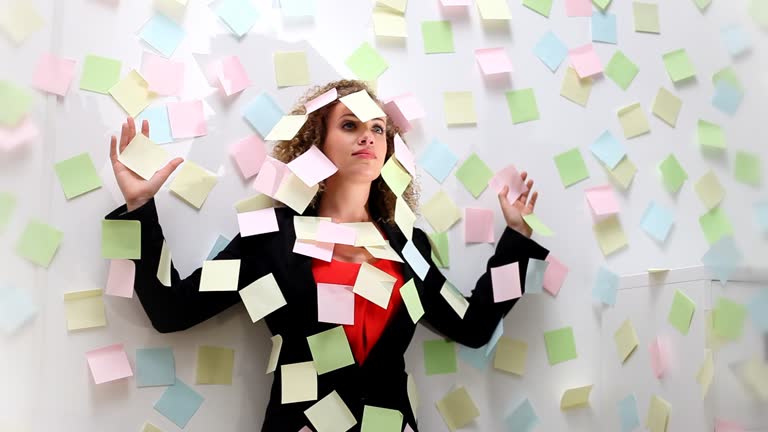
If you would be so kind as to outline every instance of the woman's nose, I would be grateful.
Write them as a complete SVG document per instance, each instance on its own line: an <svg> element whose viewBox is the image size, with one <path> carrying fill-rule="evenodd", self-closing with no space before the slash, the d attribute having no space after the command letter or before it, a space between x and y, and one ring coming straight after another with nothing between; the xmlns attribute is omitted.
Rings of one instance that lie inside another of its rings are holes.
<svg viewBox="0 0 768 432"><path fill-rule="evenodd" d="M372 132L366 129L363 133L359 139L359 143L365 145L372 144L373 142L373 137Z"/></svg>

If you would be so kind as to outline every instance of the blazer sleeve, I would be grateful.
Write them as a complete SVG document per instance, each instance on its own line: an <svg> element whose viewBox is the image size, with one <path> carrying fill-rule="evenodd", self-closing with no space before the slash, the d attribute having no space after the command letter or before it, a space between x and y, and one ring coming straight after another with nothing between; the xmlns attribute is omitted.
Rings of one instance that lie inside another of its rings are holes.
<svg viewBox="0 0 768 432"><path fill-rule="evenodd" d="M179 274L171 262L171 287L165 286L158 280L157 275L164 239L162 229L159 223L154 198L141 207L128 212L125 204L104 217L110 220L137 220L141 222L141 258L132 260L135 264L135 276L134 289L154 328L161 333L166 333L184 330L210 318L240 301L240 297L238 291L220 292L199 292L199 287L202 268L196 270L186 278L180 278ZM241 238L239 234L213 259L241 259Z"/></svg>
<svg viewBox="0 0 768 432"><path fill-rule="evenodd" d="M458 315L440 293L446 279L431 259L431 246L425 233L420 229L414 229L414 243L431 266L424 281L421 297L425 313L424 318L432 328L446 337L471 348L480 348L488 342L499 322L511 309L518 299L494 303L490 269L518 261L521 287L524 292L526 272L529 258L544 260L548 254L548 250L531 239L506 226L494 254L488 261L484 272L477 281L474 289L468 298L469 306L463 319Z"/></svg>

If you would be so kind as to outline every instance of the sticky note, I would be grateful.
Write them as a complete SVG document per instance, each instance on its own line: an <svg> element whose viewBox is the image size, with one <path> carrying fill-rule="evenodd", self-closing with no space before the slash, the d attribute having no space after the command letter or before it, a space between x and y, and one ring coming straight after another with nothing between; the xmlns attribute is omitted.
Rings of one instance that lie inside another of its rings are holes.
<svg viewBox="0 0 768 432"><path fill-rule="evenodd" d="M266 152L265 143L256 135L252 135L239 140L229 148L230 152L243 178L248 179L256 175L259 171L266 158Z"/></svg>
<svg viewBox="0 0 768 432"><path fill-rule="evenodd" d="M744 96L744 93L737 87L725 80L719 80L715 86L715 92L712 99L712 104L721 111L730 115L734 115L740 106Z"/></svg>
<svg viewBox="0 0 768 432"><path fill-rule="evenodd" d="M545 17L549 17L552 5L552 0L523 0L523 5Z"/></svg>
<svg viewBox="0 0 768 432"><path fill-rule="evenodd" d="M699 144L705 149L721 150L726 148L725 136L720 126L705 120L700 119L698 122L698 126L697 133Z"/></svg>
<svg viewBox="0 0 768 432"><path fill-rule="evenodd" d="M691 78L695 77L695 69L686 52L684 49L678 49L667 53L663 55L663 61L668 74L670 78L675 83Z"/></svg>
<svg viewBox="0 0 768 432"><path fill-rule="evenodd" d="M182 381L177 378L174 385L168 387L163 393L160 398L154 405L154 409L178 426L183 429L202 404L204 398L198 393Z"/></svg>
<svg viewBox="0 0 768 432"><path fill-rule="evenodd" d="M646 421L646 425L650 432L666 432L671 409L671 405L663 399L653 394L650 401L648 415Z"/></svg>
<svg viewBox="0 0 768 432"><path fill-rule="evenodd" d="M238 291L251 319L254 323L287 304L280 289L273 275L271 273L258 279L239 291Z"/></svg>
<svg viewBox="0 0 768 432"><path fill-rule="evenodd" d="M168 347L160 348L140 348L136 350L136 382L138 387L161 386L173 385L175 382L175 360L172 348Z"/></svg>
<svg viewBox="0 0 768 432"><path fill-rule="evenodd" d="M454 373L457 371L456 356L456 350L455 343L451 341L443 339L437 339L435 340L427 340L423 342L425 371L427 375L446 374Z"/></svg>
<svg viewBox="0 0 768 432"><path fill-rule="evenodd" d="M655 337L649 345L649 351L651 359L651 364L654 374L657 378L661 378L665 374L669 361L669 345L667 339L660 337Z"/></svg>
<svg viewBox="0 0 768 432"><path fill-rule="evenodd" d="M382 308L387 309L395 282L395 278L387 273L367 263L363 263L360 267L357 278L354 285L353 292L367 299Z"/></svg>
<svg viewBox="0 0 768 432"><path fill-rule="evenodd" d="M447 125L468 125L477 123L477 115L475 109L473 93L460 91L460 92L443 92L444 112Z"/></svg>
<svg viewBox="0 0 768 432"><path fill-rule="evenodd" d="M615 305L617 293L619 285L619 275L602 266L598 270L592 292L593 298L607 305Z"/></svg>
<svg viewBox="0 0 768 432"><path fill-rule="evenodd" d="M534 48L534 53L553 73L557 70L559 66L566 57L568 53L568 49L565 45L551 30L539 39Z"/></svg>
<svg viewBox="0 0 768 432"><path fill-rule="evenodd" d="M448 146L434 138L417 160L418 164L424 169L436 180L440 183L443 183L458 161L458 157L452 152Z"/></svg>
<svg viewBox="0 0 768 432"><path fill-rule="evenodd" d="M42 267L48 268L60 244L64 233L54 227L32 218L27 224L22 234L16 244L16 253L20 256Z"/></svg>
<svg viewBox="0 0 768 432"><path fill-rule="evenodd" d="M20 124L22 120L30 110L33 102L31 93L26 89L7 81L0 80L0 124L10 127L15 127Z"/></svg>
<svg viewBox="0 0 768 432"><path fill-rule="evenodd" d="M16 201L16 197L12 194L8 192L4 192L0 191L0 233L2 233L8 224L15 209L17 204Z"/></svg>
<svg viewBox="0 0 768 432"><path fill-rule="evenodd" d="M125 111L130 116L136 116L150 104L156 95L149 91L148 84L135 70L131 70L124 78L109 89L109 92Z"/></svg>
<svg viewBox="0 0 768 432"><path fill-rule="evenodd" d="M537 294L543 292L544 278L549 265L547 261L529 258L525 278L525 283L524 294Z"/></svg>
<svg viewBox="0 0 768 432"><path fill-rule="evenodd" d="M450 282L446 280L443 285L440 291L441 296L446 300L459 317L463 319L469 306L469 302Z"/></svg>
<svg viewBox="0 0 768 432"><path fill-rule="evenodd" d="M699 219L700 226L709 244L713 244L723 237L733 234L733 227L724 211L720 207L716 207L702 215Z"/></svg>
<svg viewBox="0 0 768 432"><path fill-rule="evenodd" d="M202 268L202 272L200 278L199 291L203 292L214 291L237 291L241 263L239 259L228 259L224 260L217 260L205 261Z"/></svg>
<svg viewBox="0 0 768 432"><path fill-rule="evenodd" d="M309 101L305 105L305 110L307 115L313 112L318 110L334 101L338 98L337 89L333 88Z"/></svg>
<svg viewBox="0 0 768 432"><path fill-rule="evenodd" d="M631 321L627 318L614 334L614 339L619 357L620 360L623 364L637 347L639 343L637 335Z"/></svg>
<svg viewBox="0 0 768 432"><path fill-rule="evenodd" d="M498 303L501 302L518 298L522 295L518 262L514 262L503 266L491 267L491 274L494 302Z"/></svg>
<svg viewBox="0 0 768 432"><path fill-rule="evenodd" d="M412 178L409 174L400 164L395 157L390 156L389 158L382 168L381 173L382 178L396 196L401 196L411 182Z"/></svg>
<svg viewBox="0 0 768 432"><path fill-rule="evenodd" d="M566 15L570 17L589 17L592 13L592 4L590 0L566 0L565 5Z"/></svg>
<svg viewBox="0 0 768 432"><path fill-rule="evenodd" d="M491 75L511 72L514 70L510 59L504 48L487 48L485 49L475 49L475 57L484 75Z"/></svg>
<svg viewBox="0 0 768 432"><path fill-rule="evenodd" d="M164 144L173 142L173 139L170 126L170 122L166 105L149 106L141 112L135 119L137 126L142 124L144 120L148 121L150 128L149 135L149 139L156 144Z"/></svg>
<svg viewBox="0 0 768 432"><path fill-rule="evenodd" d="M669 125L675 127L682 104L682 100L661 86L653 102L652 113Z"/></svg>
<svg viewBox="0 0 768 432"><path fill-rule="evenodd" d="M283 111L267 93L260 93L251 103L247 105L242 114L246 119L259 133L262 137L266 136L283 116ZM228 0L231 1L246 1L244 0Z"/></svg>
<svg viewBox="0 0 768 432"><path fill-rule="evenodd" d="M579 77L575 69L569 67L565 73L561 90L560 95L577 104L585 107L590 97L592 86L592 79L588 77L583 79Z"/></svg>
<svg viewBox="0 0 768 432"><path fill-rule="evenodd" d="M78 196L101 187L101 180L90 157L89 153L86 152L60 162L55 165L55 171L58 177L65 195L68 200Z"/></svg>
<svg viewBox="0 0 768 432"><path fill-rule="evenodd" d="M421 280L425 280L427 276L430 265L424 258L411 240L409 240L403 248L402 254L408 264Z"/></svg>
<svg viewBox="0 0 768 432"><path fill-rule="evenodd" d="M368 42L364 42L346 59L345 63L354 74L361 80L372 81L377 79L382 73L388 69L388 64L375 48L371 46Z"/></svg>
<svg viewBox="0 0 768 432"><path fill-rule="evenodd" d="M33 4L23 0L16 0L6 3L2 11L0 11L0 26L15 44L19 45L26 40L34 33L41 29L45 23L44 19Z"/></svg>
<svg viewBox="0 0 768 432"><path fill-rule="evenodd" d="M268 141L291 141L301 129L307 120L307 115L286 115L282 117L265 138Z"/></svg>
<svg viewBox="0 0 768 432"><path fill-rule="evenodd" d="M534 91L532 88L518 90L506 92L507 104L512 118L512 122L516 124L539 119L539 113Z"/></svg>
<svg viewBox="0 0 768 432"><path fill-rule="evenodd" d="M739 249L735 244L733 238L729 235L723 235L715 242L711 244L710 248L701 259L702 263L720 280L723 286L743 260L743 255Z"/></svg>
<svg viewBox="0 0 768 432"><path fill-rule="evenodd" d="M517 170L514 165L509 165L499 171L490 179L489 184L494 191L498 194L507 186L508 190L506 197L509 202L512 203L518 199L522 194L528 191L528 188L522 179L521 175Z"/></svg>
<svg viewBox="0 0 768 432"><path fill-rule="evenodd" d="M629 139L650 132L650 129L647 118L639 102L622 108L617 113L618 117L624 133L625 138Z"/></svg>
<svg viewBox="0 0 768 432"><path fill-rule="evenodd" d="M681 290L676 290L671 308L668 317L669 323L684 335L687 335L690 327L691 322L695 309L695 303L685 294Z"/></svg>
<svg viewBox="0 0 768 432"><path fill-rule="evenodd" d="M227 56L214 63L215 74L219 84L227 96L241 92L251 85L249 77L238 56ZM296 66L298 70L298 65L291 65Z"/></svg>
<svg viewBox="0 0 768 432"><path fill-rule="evenodd" d="M275 335L271 337L272 347L268 361L266 372L266 374L273 373L276 369L281 350L282 349L283 339L281 335Z"/></svg>
<svg viewBox="0 0 768 432"><path fill-rule="evenodd" d="M400 288L400 294L405 304L411 318L414 323L418 322L420 318L424 315L424 310L417 290L414 281L411 279Z"/></svg>
<svg viewBox="0 0 768 432"><path fill-rule="evenodd" d="M255 6L248 0L224 0L215 7L216 13L235 35L241 37L248 33L259 18L259 13Z"/></svg>
<svg viewBox="0 0 768 432"><path fill-rule="evenodd" d="M571 65L576 71L580 79L582 79L594 76L603 72L603 66L594 49L594 44L588 44L569 50L569 56Z"/></svg>
<svg viewBox="0 0 768 432"><path fill-rule="evenodd" d="M492 359L491 357L486 355L486 352L489 345L487 344L478 348L471 348L461 345L459 345L458 357L465 363L479 371L486 371ZM495 349L493 351L495 354Z"/></svg>
<svg viewBox="0 0 768 432"><path fill-rule="evenodd" d="M592 384L587 386L569 389L564 392L561 398L561 402L560 406L562 410L581 407L589 405L589 396L591 392Z"/></svg>
<svg viewBox="0 0 768 432"><path fill-rule="evenodd" d="M349 430L358 423L355 417L335 390L303 412L318 432L331 432L339 430Z"/></svg>
<svg viewBox="0 0 768 432"><path fill-rule="evenodd" d="M428 223L438 232L445 231L449 229L457 222L461 219L461 212L452 199L443 191L441 190L434 195L427 202L422 205L421 209L422 215L426 218Z"/></svg>
<svg viewBox="0 0 768 432"><path fill-rule="evenodd" d="M596 42L601 42L615 44L617 43L616 15L609 13L604 13L596 11L592 13L591 22L591 26L592 40Z"/></svg>
<svg viewBox="0 0 768 432"><path fill-rule="evenodd" d="M38 308L30 294L26 291L15 287L0 285L0 330L9 335L15 332L27 323L34 319L38 312Z"/></svg>
<svg viewBox="0 0 768 432"><path fill-rule="evenodd" d="M203 110L203 105L201 100L193 100L195 101L172 102L168 103L167 107L170 124L173 137L178 139L189 138L200 136L207 135L207 126Z"/></svg>
<svg viewBox="0 0 768 432"><path fill-rule="evenodd" d="M721 419L715 419L715 432L744 432L745 430L741 425L735 422L730 421ZM697 0L697 2L703 1L705 0ZM712 0L706 0L707 3Z"/></svg>
<svg viewBox="0 0 768 432"><path fill-rule="evenodd" d="M618 404L621 427L621 432L631 432L640 426L639 416L637 410L637 404L635 396L631 394L621 400Z"/></svg>
<svg viewBox="0 0 768 432"><path fill-rule="evenodd" d="M297 17L315 16L315 0L285 0L280 2L280 6L283 16L292 18Z"/></svg>
<svg viewBox="0 0 768 432"><path fill-rule="evenodd" d="M340 98L340 101L363 123L375 118L385 118L386 114L382 110L380 106L374 101L365 89Z"/></svg>
<svg viewBox="0 0 768 432"><path fill-rule="evenodd" d="M660 33L659 14L657 4L640 2L633 2L634 27L636 32L656 33L656 34Z"/></svg>
<svg viewBox="0 0 768 432"><path fill-rule="evenodd" d="M406 201L398 197L396 202L395 215L395 221L398 227L403 233L406 238L411 239L414 224L416 220L416 217Z"/></svg>
<svg viewBox="0 0 768 432"><path fill-rule="evenodd" d="M712 81L713 85L717 85L720 81L725 81L737 88L743 91L743 86L740 81L736 73L732 67L728 66L720 70L712 75Z"/></svg>
<svg viewBox="0 0 768 432"><path fill-rule="evenodd" d="M535 411L529 399L525 398L512 412L511 414L504 419L505 424L510 432L530 432L541 422Z"/></svg>
<svg viewBox="0 0 768 432"><path fill-rule="evenodd" d="M493 172L479 157L476 153L472 153L459 167L456 171L456 176L472 195L476 198L485 190L490 180L493 176Z"/></svg>
<svg viewBox="0 0 768 432"><path fill-rule="evenodd" d="M279 230L274 207L263 208L263 209L240 212L237 216L241 236L246 237L271 232L275 232Z"/></svg>
<svg viewBox="0 0 768 432"><path fill-rule="evenodd" d="M592 3L596 6L602 11L605 11L610 4L611 4L612 0L592 0Z"/></svg>
<svg viewBox="0 0 768 432"><path fill-rule="evenodd" d="M620 210L618 202L611 186L609 185L602 185L586 189L585 190L586 198L595 216L601 216L618 213Z"/></svg>
<svg viewBox="0 0 768 432"><path fill-rule="evenodd" d="M436 403L437 408L450 431L465 427L480 415L479 410L464 387L461 386L450 392Z"/></svg>
<svg viewBox="0 0 768 432"><path fill-rule="evenodd" d="M233 372L235 351L231 348L200 345L197 352L196 377L195 384L208 384L231 385Z"/></svg>
<svg viewBox="0 0 768 432"><path fill-rule="evenodd" d="M524 220L534 232L544 236L550 236L554 235L553 230L545 224L534 212L530 214L522 216Z"/></svg>
<svg viewBox="0 0 768 432"><path fill-rule="evenodd" d="M298 177L302 180L306 186L311 187L326 179L338 171L337 167L328 159L320 149L313 145L305 152L287 164L287 167Z"/></svg>
<svg viewBox="0 0 768 432"><path fill-rule="evenodd" d="M364 407L361 429L361 432L400 432L402 427L403 419L403 414L397 410L366 405Z"/></svg>
<svg viewBox="0 0 768 432"><path fill-rule="evenodd" d="M544 333L545 344L550 365L553 365L574 359L577 357L576 347L573 334L572 327L565 327L560 329L550 331Z"/></svg>
<svg viewBox="0 0 768 432"><path fill-rule="evenodd" d="M42 55L38 62L32 78L32 82L35 87L41 90L61 96L65 96L74 77L76 61L63 58L47 53Z"/></svg>
<svg viewBox="0 0 768 432"><path fill-rule="evenodd" d="M100 384L128 377L133 376L133 372L128 361L127 355L122 344L115 344L86 352L86 356L89 367L94 380L95 384Z"/></svg>
<svg viewBox="0 0 768 432"><path fill-rule="evenodd" d="M735 24L726 26L721 29L721 36L723 43L732 57L738 57L748 52L751 48L751 42L748 34L743 27L737 24Z"/></svg>
<svg viewBox="0 0 768 432"><path fill-rule="evenodd" d="M108 277L107 284L105 291L106 294L125 298L132 298L133 296L135 277L135 264L130 260L119 259L115 260L111 260ZM170 287L170 282L165 283L165 285ZM171 279L169 275L168 281ZM170 267L168 271L170 274ZM166 282L162 280L160 282Z"/></svg>
<svg viewBox="0 0 768 432"><path fill-rule="evenodd" d="M465 208L464 225L464 235L465 243L492 243L495 241L494 236L494 215L493 210L489 209L475 208Z"/></svg>
<svg viewBox="0 0 768 432"><path fill-rule="evenodd" d="M436 265L441 268L448 268L450 264L450 253L448 235L446 232L437 232L433 233L429 233L428 235L432 251L432 258Z"/></svg>
<svg viewBox="0 0 768 432"><path fill-rule="evenodd" d="M500 370L521 376L525 375L526 361L528 350L528 345L525 341L517 340L504 336L499 339L495 352L494 359L494 368Z"/></svg>
<svg viewBox="0 0 768 432"><path fill-rule="evenodd" d="M652 201L648 206L644 212L640 224L641 228L649 235L656 240L662 243L666 241L673 224L674 220L671 210L657 204L656 202Z"/></svg>
<svg viewBox="0 0 768 432"><path fill-rule="evenodd" d="M700 200L707 210L710 210L720 204L725 195L725 190L713 170L710 170L696 182L694 186L696 192Z"/></svg>
<svg viewBox="0 0 768 432"><path fill-rule="evenodd" d="M712 351L708 349L709 350L705 350L705 359L702 365L697 373L696 378L701 387L702 399L706 398L708 391L713 379L714 375L714 363Z"/></svg>
<svg viewBox="0 0 768 432"><path fill-rule="evenodd" d="M637 171L637 168L631 160L626 157L621 159L614 169L610 170L605 168L613 182L625 190L628 189Z"/></svg>
<svg viewBox="0 0 768 432"><path fill-rule="evenodd" d="M604 256L608 256L624 247L628 244L628 240L617 215L612 215L598 222L593 226L593 230Z"/></svg>
<svg viewBox="0 0 768 432"><path fill-rule="evenodd" d="M329 221L322 220L318 222L315 240L321 242L326 242L354 246L356 243L357 232L355 228L341 224L334 223Z"/></svg>
<svg viewBox="0 0 768 432"><path fill-rule="evenodd" d="M595 156L607 166L611 169L615 168L621 160L626 154L626 148L608 131L604 131L599 138L590 145L590 149Z"/></svg>
<svg viewBox="0 0 768 432"><path fill-rule="evenodd" d="M374 9L372 15L374 32L377 37L388 38L407 38L407 23L405 17L399 13L395 13L385 10Z"/></svg>
<svg viewBox="0 0 768 432"><path fill-rule="evenodd" d="M64 293L65 312L67 323L67 327L69 331L106 326L106 322L102 292L100 289Z"/></svg>
<svg viewBox="0 0 768 432"><path fill-rule="evenodd" d="M141 432L163 432L162 430L153 424L148 422L145 422L142 428Z"/></svg>
<svg viewBox="0 0 768 432"><path fill-rule="evenodd" d="M424 51L428 54L435 53L450 53L454 52L454 48L452 26L450 21L425 21L421 23L421 29L423 40Z"/></svg>
<svg viewBox="0 0 768 432"><path fill-rule="evenodd" d="M737 340L741 338L745 321L747 314L747 308L743 305L733 301L724 297L720 297L713 311L713 321L715 333L719 336L732 340Z"/></svg>
<svg viewBox="0 0 768 432"><path fill-rule="evenodd" d="M141 259L141 222L136 220L102 220L102 257L109 259Z"/></svg>
<svg viewBox="0 0 768 432"><path fill-rule="evenodd" d="M299 86L310 85L310 77L309 68L305 51L291 51L281 52L274 52L273 58L276 81L278 87Z"/></svg>
<svg viewBox="0 0 768 432"><path fill-rule="evenodd" d="M555 156L554 159L561 180L565 188L590 177L586 166L578 148L574 148Z"/></svg>
<svg viewBox="0 0 768 432"><path fill-rule="evenodd" d="M638 66L634 63L621 51L617 50L611 58L605 68L605 74L621 88L625 91L627 89L639 72Z"/></svg>
<svg viewBox="0 0 768 432"><path fill-rule="evenodd" d="M79 86L81 89L107 94L112 87L117 84L120 79L121 62L113 59L92 55L87 55L84 60L83 69Z"/></svg>
<svg viewBox="0 0 768 432"><path fill-rule="evenodd" d="M317 400L317 372L314 365L315 363L311 361L307 362L281 365L282 385L282 404Z"/></svg>
<svg viewBox="0 0 768 432"><path fill-rule="evenodd" d="M185 71L185 67L183 62L169 60L151 53L146 52L143 57L141 71L141 75L148 84L149 91L162 95L179 95L183 88Z"/></svg>
<svg viewBox="0 0 768 432"><path fill-rule="evenodd" d="M682 186L688 178L687 174L673 154L671 154L663 161L662 161L659 167L662 174L663 185L671 192L677 192Z"/></svg>
<svg viewBox="0 0 768 432"><path fill-rule="evenodd" d="M352 291L352 286L344 285L321 283L317 283L318 313L318 321L330 323L352 325L354 322L354 294Z"/></svg>
<svg viewBox="0 0 768 432"><path fill-rule="evenodd" d="M173 20L162 14L155 14L143 27L138 36L166 57L171 57L185 36L184 30Z"/></svg>
<svg viewBox="0 0 768 432"><path fill-rule="evenodd" d="M186 202L196 208L201 208L211 191L218 181L218 177L191 161L186 161L178 171L174 179L169 186L169 190Z"/></svg>

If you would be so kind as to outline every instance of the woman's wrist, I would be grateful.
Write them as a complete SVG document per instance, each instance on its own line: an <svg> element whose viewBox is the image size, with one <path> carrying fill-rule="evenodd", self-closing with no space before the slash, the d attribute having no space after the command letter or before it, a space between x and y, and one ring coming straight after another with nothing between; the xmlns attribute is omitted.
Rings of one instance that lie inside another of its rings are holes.
<svg viewBox="0 0 768 432"><path fill-rule="evenodd" d="M150 200L135 200L130 202L126 201L127 211L131 212L141 207L149 201Z"/></svg>

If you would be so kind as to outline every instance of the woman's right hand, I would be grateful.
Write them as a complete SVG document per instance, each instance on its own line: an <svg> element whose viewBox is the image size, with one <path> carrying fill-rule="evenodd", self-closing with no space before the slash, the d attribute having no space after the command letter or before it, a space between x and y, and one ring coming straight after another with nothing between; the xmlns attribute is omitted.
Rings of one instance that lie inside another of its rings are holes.
<svg viewBox="0 0 768 432"><path fill-rule="evenodd" d="M128 117L127 121L123 124L120 138L119 153L117 147L117 139L113 134L110 144L110 157L115 177L127 205L128 211L132 211L140 207L152 199L174 170L183 162L183 158L175 158L154 174L150 180L146 180L128 168L118 160L118 154L122 152L136 135L135 123L133 117ZM149 121L143 120L141 134L149 138Z"/></svg>

